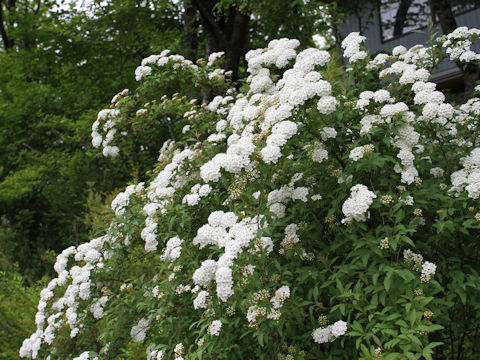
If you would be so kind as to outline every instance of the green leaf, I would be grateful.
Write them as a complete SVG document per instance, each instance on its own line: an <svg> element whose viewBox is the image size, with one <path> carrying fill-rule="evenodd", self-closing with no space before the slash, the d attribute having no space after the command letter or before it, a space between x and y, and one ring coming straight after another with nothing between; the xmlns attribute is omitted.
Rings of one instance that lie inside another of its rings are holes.
<svg viewBox="0 0 480 360"><path fill-rule="evenodd" d="M384 286L386 291L388 292L390 289L392 282L392 280L393 272L388 272L384 281Z"/></svg>

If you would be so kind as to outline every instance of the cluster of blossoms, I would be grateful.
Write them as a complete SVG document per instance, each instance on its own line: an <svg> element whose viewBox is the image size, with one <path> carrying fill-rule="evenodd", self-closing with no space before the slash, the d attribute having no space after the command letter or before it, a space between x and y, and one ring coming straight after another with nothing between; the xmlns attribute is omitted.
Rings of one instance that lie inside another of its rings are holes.
<svg viewBox="0 0 480 360"><path fill-rule="evenodd" d="M367 57L366 51L360 49L361 44L367 39L363 36L361 36L359 32L352 32L343 40L341 45L344 50L344 56L348 58L350 63L354 63Z"/></svg>
<svg viewBox="0 0 480 360"><path fill-rule="evenodd" d="M436 270L436 265L430 262L426 261L425 261L422 266L421 277L422 282L429 282L431 278L431 276L435 274Z"/></svg>
<svg viewBox="0 0 480 360"><path fill-rule="evenodd" d="M283 286L276 290L274 296L270 298L270 294L267 290L262 290L258 292L253 294L253 304L248 309L246 316L250 327L258 327L257 321L262 317L266 317L267 319L276 321L280 319L281 315L280 309L283 305L286 299L290 298L290 288L287 286ZM270 301L270 306L266 305L265 301ZM263 300L264 304L261 304Z"/></svg>
<svg viewBox="0 0 480 360"><path fill-rule="evenodd" d="M207 184L199 185L201 184L197 184L192 187L191 192L190 194L184 196L183 201L181 202L186 203L190 206L194 206L198 204L198 203L202 197L206 197L211 191L211 186Z"/></svg>
<svg viewBox="0 0 480 360"><path fill-rule="evenodd" d="M328 326L324 328L318 328L314 330L312 334L314 341L320 344L328 342L335 338L345 335L347 331L347 323L343 321L339 320L333 324Z"/></svg>
<svg viewBox="0 0 480 360"><path fill-rule="evenodd" d="M218 261L210 260L203 261L200 268L195 271L192 278L197 285L205 287L212 281L216 280L216 289L218 298L225 302L228 298L234 294L233 288L232 269L235 260L243 252L243 248L248 247L255 237L258 230L259 218L245 218L238 222L238 217L232 212L225 213L222 211L217 211L210 214L207 224L198 229L197 235L193 240L193 245L198 245L201 249L208 245L215 245L225 250L223 254L219 257ZM202 307L203 301L197 300L197 307ZM270 239L266 238L263 240L266 242ZM201 297L206 298L206 294Z"/></svg>
<svg viewBox="0 0 480 360"><path fill-rule="evenodd" d="M58 276L50 281L46 288L42 290L35 320L38 330L29 338L24 340L20 352L21 357L37 358L42 342L51 345L56 337L55 332L66 323L70 329L70 338L76 337L83 326L83 322L89 310L95 319L100 319L103 315L103 309L108 300L108 296L103 296L99 298L92 298L92 291L97 285L90 280L91 272L104 267L104 261L109 258L109 254L101 251L106 242L113 243L117 241L113 236L106 235L95 239L76 247L69 247L58 255L54 268ZM79 313L80 302L91 300L93 305ZM54 293L57 288L66 288L62 296L54 298ZM75 265L67 271L67 265L72 260L83 266ZM83 358L89 353L82 353ZM50 309L46 308L49 304Z"/></svg>
<svg viewBox="0 0 480 360"><path fill-rule="evenodd" d="M405 228L422 215L422 209L405 208L418 200L410 194L426 179L436 181L447 171L452 183L451 194L459 196L466 191L471 199L480 197L480 151L471 141L451 140L461 128L471 126L480 113L480 101L472 100L456 111L429 80L429 55L425 47L395 48L391 56L378 56L366 66L379 74L380 88L361 91L350 99L335 92L322 73L330 59L328 52L317 49L298 50L298 40L281 39L270 42L267 48L248 51L248 91L238 94L232 89L201 107L190 102L192 110L185 113L178 131L189 136L198 130L205 142L166 142L160 152L159 163L149 184L129 185L110 205L117 216L108 234L79 246L66 249L57 259L55 269L58 275L42 292L36 319L37 331L22 344L21 357L38 358L43 344L51 345L60 329L68 328L71 338L81 335L91 318L100 321L111 302L110 292L120 289L119 298L136 289L133 284L109 287L103 275L113 272L121 254L144 252L145 266L135 271L156 271L152 285L139 284L146 302L162 313L140 309L134 315L130 335L135 342L148 343L147 359L160 360L168 353L178 360L190 357L185 350L195 346L188 337L178 339L176 330L171 330L168 348L157 340L165 330L158 331L160 320L178 312L178 306L192 319L190 329L203 325L201 344L229 333L231 324L222 315L241 313L243 322L255 330L270 324L281 324L284 316L293 321L292 304L310 303L312 295L299 288L291 288L296 271L310 261L316 261L300 280L317 285L320 262L330 257L322 250L330 245L321 236L334 236L328 230L335 227L334 244L341 237L358 235L356 226L365 228L380 220L368 212L376 200L385 206L395 202L390 194L378 200L376 195L397 190ZM103 144L105 156L116 156L120 149L110 145L115 135L115 123L120 117L117 103L128 100L128 91L114 97L113 109L101 111L92 128L92 144L97 147ZM157 76L158 68L172 62L174 69L198 70L197 66L177 55L165 52L145 58L135 72L137 81L147 82ZM453 173L440 167L432 149L441 141L469 151L461 162L463 168ZM361 67L368 55L361 47L365 37L353 32L341 43L350 62ZM324 343L346 334L347 322L338 321L328 327L326 322L312 332L313 342ZM385 156L392 169L380 169L379 179L390 170L392 183L385 184L363 168L363 156ZM403 258L421 274L421 281L428 283L436 270L436 265L423 259L422 255L406 250ZM336 116L329 115L344 108L354 115L344 123L335 123ZM381 234L380 249L390 251L397 243ZM217 80L226 74L217 68L206 77ZM208 66L213 67L222 54L216 53L209 57ZM414 95L408 100L400 98L398 87ZM326 231L317 219L317 213L329 221ZM171 224L179 212L187 223ZM336 256L334 262L350 261L352 257ZM180 327L186 323L173 317L168 320ZM290 256L289 250L298 249L301 256ZM203 115L213 123L200 125ZM433 127L434 137L425 131L425 127ZM421 172L423 162L431 172ZM334 276L341 274L328 266ZM395 86L384 89L391 81ZM336 221L344 213L341 223Z"/></svg>
<svg viewBox="0 0 480 360"><path fill-rule="evenodd" d="M419 254L415 253L409 249L404 251L404 257L405 261L409 262L414 264L414 269L421 271L421 282L429 282L432 276L436 271L436 266L434 263L427 261L423 262L423 256Z"/></svg>
<svg viewBox="0 0 480 360"><path fill-rule="evenodd" d="M448 50L446 50L452 60L458 60L466 63L471 62L476 60L480 60L480 54L476 53L470 48L474 41L480 37L480 30L475 28L469 29L466 27L459 27L454 31L438 40L442 42L442 46Z"/></svg>
<svg viewBox="0 0 480 360"><path fill-rule="evenodd" d="M143 318L141 319L140 319L137 325L133 326L130 333L132 337L136 342L140 342L144 340L146 335L146 333L149 329L150 328L148 319L144 318Z"/></svg>
<svg viewBox="0 0 480 360"><path fill-rule="evenodd" d="M208 328L208 333L213 336L219 336L220 331L222 326L222 322L219 320L214 320Z"/></svg>
<svg viewBox="0 0 480 360"><path fill-rule="evenodd" d="M290 200L294 201L299 200L303 202L307 202L309 191L308 187L295 187L295 183L302 178L303 174L297 173L292 178L289 184L284 186L277 190L272 190L268 195L267 199L267 203L271 212L275 214L278 218L282 218L285 216L286 206Z"/></svg>
<svg viewBox="0 0 480 360"><path fill-rule="evenodd" d="M117 109L104 109L99 112L96 120L92 126L92 145L96 148L103 146L103 155L107 157L116 157L119 152L119 148L116 146L111 146L110 143L112 142L117 131L115 128L115 121L120 115L120 111ZM105 133L105 138L103 138L99 131L100 127L103 122L103 126L101 128Z"/></svg>
<svg viewBox="0 0 480 360"><path fill-rule="evenodd" d="M161 67L165 65L170 62L174 63L173 64L174 68L188 68L194 71L198 71L198 66L194 64L189 60L180 55L169 55L170 50L166 49L158 55L152 55L142 60L141 66L137 67L135 71L135 77L136 81L140 81L143 78L152 74L152 65L155 66Z"/></svg>
<svg viewBox="0 0 480 360"><path fill-rule="evenodd" d="M155 349L156 345L155 344L151 344L146 350L147 360L160 360L164 359L164 352L161 350L157 350Z"/></svg>
<svg viewBox="0 0 480 360"><path fill-rule="evenodd" d="M90 358L90 356L89 352L85 351L87 352L84 352L77 357L76 357L72 360L89 360ZM94 357L92 358L91 359L92 360L98 360L98 357Z"/></svg>
<svg viewBox="0 0 480 360"><path fill-rule="evenodd" d="M463 168L451 174L451 180L453 187L449 190L454 193L458 196L464 188L468 192L468 196L474 199L478 199L480 195L480 148L475 148L470 155L466 157L461 159Z"/></svg>
<svg viewBox="0 0 480 360"><path fill-rule="evenodd" d="M349 158L350 158L354 161L357 161L361 159L365 155L371 154L374 150L374 145L371 144L367 144L367 145L356 147L350 151Z"/></svg>
<svg viewBox="0 0 480 360"><path fill-rule="evenodd" d="M350 189L351 193L350 197L343 203L342 207L342 211L345 217L342 221L343 223L348 222L353 220L363 222L361 221L366 221L369 216L368 210L373 201L377 196L364 185L361 184L357 184Z"/></svg>

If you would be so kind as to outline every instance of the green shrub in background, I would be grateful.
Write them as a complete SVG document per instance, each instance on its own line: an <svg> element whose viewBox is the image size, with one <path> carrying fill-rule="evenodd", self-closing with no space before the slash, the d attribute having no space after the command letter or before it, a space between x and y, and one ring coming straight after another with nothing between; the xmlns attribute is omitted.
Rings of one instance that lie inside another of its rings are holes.
<svg viewBox="0 0 480 360"><path fill-rule="evenodd" d="M228 74L215 66L221 54L216 53L196 65L166 51L144 59L134 73L139 84L136 90L124 90L113 98L112 107L101 111L92 127L92 142L105 156L119 159L131 143L155 133L157 126L166 127L175 141L165 141L149 182L131 184L110 203L115 214L106 233L84 244L66 249L58 256L54 268L58 275L41 291L35 333L22 343L21 357L48 359L357 359L417 359L474 358L478 355L479 279L478 268L480 213L477 202L480 195L479 98L473 98L460 106L449 104L428 77L446 55L468 62L480 60L467 44L478 40L479 30L460 29L428 46L396 47L391 54L379 54L372 60L362 47L365 38L354 32L342 42L349 64L340 75L328 52L316 49L297 50L298 40L274 40L264 49L251 50L247 55L249 77L241 89L229 88ZM201 106L191 94L192 85L203 92L208 85L223 93Z"/></svg>
<svg viewBox="0 0 480 360"><path fill-rule="evenodd" d="M47 281L41 281L32 286L28 286L22 276L17 269L6 269L2 260L2 265L0 273L0 312L2 315L0 327L0 359L5 360L19 359L18 350L22 342L22 338L35 330L35 318L36 308L39 298L38 293L47 283Z"/></svg>

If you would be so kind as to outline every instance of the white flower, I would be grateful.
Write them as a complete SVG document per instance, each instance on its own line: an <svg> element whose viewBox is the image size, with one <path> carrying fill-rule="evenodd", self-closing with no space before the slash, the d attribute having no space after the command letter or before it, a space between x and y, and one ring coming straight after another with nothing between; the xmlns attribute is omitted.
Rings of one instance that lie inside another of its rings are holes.
<svg viewBox="0 0 480 360"><path fill-rule="evenodd" d="M194 306L194 309L201 309L199 308L206 309L208 306L208 299L209 293L206 291L200 291L197 296L194 300L193 302Z"/></svg>
<svg viewBox="0 0 480 360"><path fill-rule="evenodd" d="M337 134L337 131L333 128L329 127L325 127L320 131L320 135L323 141L325 141L328 139L332 138L336 138Z"/></svg>
<svg viewBox="0 0 480 360"><path fill-rule="evenodd" d="M281 156L281 151L280 147L272 145L268 145L262 149L260 153L261 153L262 158L265 162L266 163L276 163Z"/></svg>
<svg viewBox="0 0 480 360"><path fill-rule="evenodd" d="M232 274L232 270L227 267L222 267L217 269L216 273L217 293L218 298L225 302L230 296L234 294L232 287L233 285Z"/></svg>
<svg viewBox="0 0 480 360"><path fill-rule="evenodd" d="M146 333L146 331L150 328L149 323L149 322L146 318L142 318L138 323L138 324L132 327L131 331L131 335L133 339L137 342L141 342L145 339Z"/></svg>
<svg viewBox="0 0 480 360"><path fill-rule="evenodd" d="M368 209L372 203L374 198L378 197L365 186L361 184L357 184L350 189L352 195L346 200L342 206L342 211L346 217L342 221L342 223L348 222L352 220L361 221L366 221L368 216Z"/></svg>
<svg viewBox="0 0 480 360"><path fill-rule="evenodd" d="M332 325L331 330L332 335L338 337L344 335L347 331L347 323L343 321L339 320Z"/></svg>
<svg viewBox="0 0 480 360"><path fill-rule="evenodd" d="M208 328L207 332L211 335L215 336L219 336L220 331L222 326L222 322L219 320L214 320Z"/></svg>
<svg viewBox="0 0 480 360"><path fill-rule="evenodd" d="M135 77L136 81L140 81L143 77L150 75L152 72L152 68L148 66L140 66L136 68L135 73Z"/></svg>
<svg viewBox="0 0 480 360"><path fill-rule="evenodd" d="M335 97L331 96L324 96L320 98L320 99L317 103L317 108L321 114L329 114L333 112L335 110L339 103L337 99Z"/></svg>
<svg viewBox="0 0 480 360"><path fill-rule="evenodd" d="M357 161L362 158L364 154L363 150L363 146L359 146L351 150L349 156L353 161Z"/></svg>
<svg viewBox="0 0 480 360"><path fill-rule="evenodd" d="M442 168L436 167L431 169L430 170L430 174L432 174L435 178L439 178L443 177L444 173L444 170Z"/></svg>
<svg viewBox="0 0 480 360"><path fill-rule="evenodd" d="M328 159L328 152L325 148L323 144L317 141L315 141L314 146L314 148L312 152L312 160L315 162L320 163L324 160Z"/></svg>
<svg viewBox="0 0 480 360"><path fill-rule="evenodd" d="M224 52L213 52L215 53L211 53L208 58L208 66L212 66L216 61L224 55Z"/></svg>
<svg viewBox="0 0 480 360"><path fill-rule="evenodd" d="M282 287L278 289L275 293L274 297L272 297L270 301L271 301L273 308L278 309L282 307L283 303L286 299L290 297L290 288L287 286L282 286Z"/></svg>
<svg viewBox="0 0 480 360"><path fill-rule="evenodd" d="M331 335L330 328L328 327L326 328L317 328L317 329L313 331L312 336L315 342L320 344L323 343L329 342L330 338L331 340Z"/></svg>
<svg viewBox="0 0 480 360"><path fill-rule="evenodd" d="M422 266L421 279L422 282L429 282L431 278L431 276L435 274L436 270L436 265L433 263L426 261L425 261Z"/></svg>

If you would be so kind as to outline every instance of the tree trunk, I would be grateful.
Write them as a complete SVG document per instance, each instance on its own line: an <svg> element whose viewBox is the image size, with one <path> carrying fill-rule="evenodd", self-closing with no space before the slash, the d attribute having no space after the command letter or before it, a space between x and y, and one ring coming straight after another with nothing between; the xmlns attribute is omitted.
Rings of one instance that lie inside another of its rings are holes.
<svg viewBox="0 0 480 360"><path fill-rule="evenodd" d="M14 46L14 42L13 39L9 38L7 31L7 29L5 23L5 18L3 10L3 0L0 0L0 34L2 38L3 44L5 50L8 50ZM11 5L11 1L8 1L6 5L7 9L8 10L9 10Z"/></svg>
<svg viewBox="0 0 480 360"><path fill-rule="evenodd" d="M300 15L299 12L299 7L297 3L292 9L293 20L293 28L295 35L296 39L299 40L300 44L299 49L301 51L305 49L307 44L306 44L302 34L301 33L300 25L298 23L298 19Z"/></svg>
<svg viewBox="0 0 480 360"><path fill-rule="evenodd" d="M400 4L395 17L395 21L393 33L393 36L399 36L403 34L403 31L409 8L412 3L412 0L400 0Z"/></svg>
<svg viewBox="0 0 480 360"><path fill-rule="evenodd" d="M182 41L182 45L185 56L192 61L196 61L196 53L198 45L198 22L196 18L197 13L197 9L192 5L191 1L187 0L183 2L185 10L183 17L183 23L184 35Z"/></svg>
<svg viewBox="0 0 480 360"><path fill-rule="evenodd" d="M240 12L236 8L232 22L233 27L228 40L225 53L226 57L226 71L232 71L232 78L234 81L238 79L238 73L240 62L243 58L247 50L248 40L249 42L248 32L249 16Z"/></svg>
<svg viewBox="0 0 480 360"><path fill-rule="evenodd" d="M238 70L240 62L246 52L249 38L248 39L249 14L245 14L239 11L238 7L232 6L224 10L223 14L214 14L214 7L218 1L216 0L192 0L192 4L196 7L201 17L201 21L205 32L206 44L206 56L208 57L211 53L224 50L226 63L225 70L232 71L232 78L234 81L238 79Z"/></svg>
<svg viewBox="0 0 480 360"><path fill-rule="evenodd" d="M436 16L437 16L442 30L445 35L446 35L452 32L457 28L457 24L454 16L452 11L451 4L449 0L436 0L432 2L432 6ZM471 94L474 90L475 85L480 78L480 66L472 63L469 63L464 69L464 64L458 61L457 60L456 64L463 73L464 81L464 89L467 94Z"/></svg>

